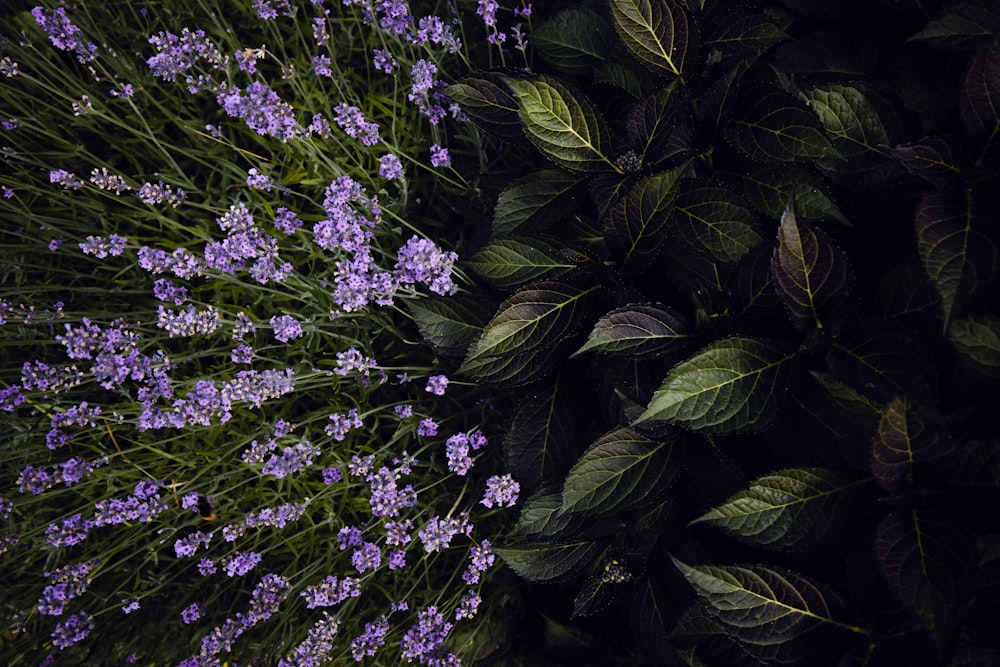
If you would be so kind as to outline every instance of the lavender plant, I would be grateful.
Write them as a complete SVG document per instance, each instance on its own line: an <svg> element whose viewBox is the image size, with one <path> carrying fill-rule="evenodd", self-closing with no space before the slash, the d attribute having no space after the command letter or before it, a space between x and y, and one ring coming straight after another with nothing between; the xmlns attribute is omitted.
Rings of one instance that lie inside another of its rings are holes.
<svg viewBox="0 0 1000 667"><path fill-rule="evenodd" d="M462 293L466 280L455 265L469 226L489 205L476 179L500 154L452 138L466 131L465 115L440 90L477 67L516 63L532 13L527 6L500 8L497 3L256 1L142 6L136 3L5 4L0 59L2 286L0 290L0 416L3 428L0 509L4 664L394 664L451 665L488 656L501 647L513 597L491 547L508 526L520 485L503 470L496 444L497 412L473 384L456 380L448 348L469 343L494 307ZM456 326L438 325L438 349L423 342L413 313L445 313L462 312Z"/></svg>

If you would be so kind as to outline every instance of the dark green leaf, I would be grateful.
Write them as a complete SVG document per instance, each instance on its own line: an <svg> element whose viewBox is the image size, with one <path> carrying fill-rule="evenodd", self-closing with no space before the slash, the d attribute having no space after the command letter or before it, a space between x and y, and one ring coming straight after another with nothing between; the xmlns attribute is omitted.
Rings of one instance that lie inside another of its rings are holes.
<svg viewBox="0 0 1000 667"><path fill-rule="evenodd" d="M554 538L572 531L582 523L582 519L579 515L561 512L562 506L562 494L560 489L546 486L541 488L524 503L516 528L518 534L526 537L540 539ZM514 471L510 472L516 479L521 480Z"/></svg>
<svg viewBox="0 0 1000 667"><path fill-rule="evenodd" d="M779 163L816 160L825 157L837 157L837 153L826 136L818 120L800 100L778 89L767 87L757 87L746 91L741 100L742 106L726 126L726 137L733 146L752 159L764 162Z"/></svg>
<svg viewBox="0 0 1000 667"><path fill-rule="evenodd" d="M666 619L673 615L666 597L649 577L640 577L633 585L630 607L630 616L632 631L640 644L660 665L671 652Z"/></svg>
<svg viewBox="0 0 1000 667"><path fill-rule="evenodd" d="M935 371L924 345L900 329L887 324L863 322L847 331L841 333L826 354L827 364L832 373L866 395L878 401L887 402L900 395L909 395L919 402L932 404Z"/></svg>
<svg viewBox="0 0 1000 667"><path fill-rule="evenodd" d="M972 61L962 84L959 105L960 117L967 136L974 147L980 148L977 165L982 163L998 144L997 139L1000 134L1000 38L995 38L991 43L979 49Z"/></svg>
<svg viewBox="0 0 1000 667"><path fill-rule="evenodd" d="M672 83L654 95L642 99L629 113L626 127L627 135L632 146L636 148L643 161L658 156L664 147L675 125L673 121L675 116L679 101L676 81Z"/></svg>
<svg viewBox="0 0 1000 667"><path fill-rule="evenodd" d="M555 368L566 360L574 348L579 344L576 340L561 340L555 345L523 352L512 352L498 356L480 357L466 360L458 370L458 373L477 380L482 383L511 388L523 386L539 380L552 372Z"/></svg>
<svg viewBox="0 0 1000 667"><path fill-rule="evenodd" d="M912 174L924 178L937 186L961 174L961 166L965 160L965 148L960 138L952 135L942 135L933 137L926 137L918 142L899 146L892 149L893 156Z"/></svg>
<svg viewBox="0 0 1000 667"><path fill-rule="evenodd" d="M694 430L709 433L726 433L762 429L778 414L784 393L788 364L794 356L780 342L733 337L712 343L672 369L637 422L664 421L678 424Z"/></svg>
<svg viewBox="0 0 1000 667"><path fill-rule="evenodd" d="M769 319L776 316L781 317L784 311L773 285L773 272L771 268L772 251L763 246L758 246L743 258L732 275L728 284L728 290L732 297L730 313L735 319L749 321Z"/></svg>
<svg viewBox="0 0 1000 667"><path fill-rule="evenodd" d="M723 626L709 611L710 607L709 603L703 599L698 599L685 610L672 629L669 636L672 643L677 645L685 664L694 667L707 667L715 665L741 665L746 663L748 659L747 654L730 635ZM752 664L760 665L755 659Z"/></svg>
<svg viewBox="0 0 1000 667"><path fill-rule="evenodd" d="M914 219L920 257L925 269L935 286L941 299L945 328L975 292L987 286L995 278L997 266L997 222L989 217L996 211L980 208L971 191L967 191L964 199L944 191L927 194L919 205Z"/></svg>
<svg viewBox="0 0 1000 667"><path fill-rule="evenodd" d="M545 77L523 81L506 76L505 81L512 91L517 102L519 115L526 135L544 155L558 165L570 170L582 172L600 172L611 171L621 173L621 169L606 157L605 151L611 148L610 134L605 122L589 100L553 79Z"/></svg>
<svg viewBox="0 0 1000 667"><path fill-rule="evenodd" d="M595 291L595 287L584 289L553 281L545 281L527 287L517 292L503 302L493 319L487 324L466 360L466 364L482 359L532 351L554 345L562 339L579 321L587 295Z"/></svg>
<svg viewBox="0 0 1000 667"><path fill-rule="evenodd" d="M625 45L640 62L656 72L681 77L696 59L698 40L696 26L684 9L673 0L611 0L610 7L614 25Z"/></svg>
<svg viewBox="0 0 1000 667"><path fill-rule="evenodd" d="M493 226L494 238L517 233L542 231L567 215L582 203L584 179L559 169L549 169L530 174L516 181L501 192L494 211Z"/></svg>
<svg viewBox="0 0 1000 667"><path fill-rule="evenodd" d="M417 300L409 300L405 302L423 338L442 354L458 356L464 355L468 347L479 335L491 316L491 310L479 299L463 295L456 296L425 298Z"/></svg>
<svg viewBox="0 0 1000 667"><path fill-rule="evenodd" d="M745 61L741 61L724 72L708 85L705 92L699 99L695 114L698 129L705 141L715 144L716 132L729 118L736 99L740 80L748 67Z"/></svg>
<svg viewBox="0 0 1000 667"><path fill-rule="evenodd" d="M518 105L504 84L502 75L497 72L484 71L472 76L461 79L456 83L449 86L442 92L461 106L462 110L480 127L499 136L507 138L517 138L524 137L518 115Z"/></svg>
<svg viewBox="0 0 1000 667"><path fill-rule="evenodd" d="M828 134L834 138L833 145L842 161L835 165L837 171L857 172L868 168L879 161L884 154L883 146L889 143L889 132L878 112L863 91L853 86L830 84L804 91L803 97L824 126Z"/></svg>
<svg viewBox="0 0 1000 667"><path fill-rule="evenodd" d="M843 604L838 596L798 574L761 565L735 566L689 566L673 558L675 564L707 604L709 612L741 647L757 659L780 664L811 664L817 662L832 635L841 631L863 632L840 621Z"/></svg>
<svg viewBox="0 0 1000 667"><path fill-rule="evenodd" d="M614 598L618 588L617 584L605 581L599 575L587 578L573 604L573 610L570 619L581 617L591 616L602 611L610 605Z"/></svg>
<svg viewBox="0 0 1000 667"><path fill-rule="evenodd" d="M798 221L789 201L789 207L782 216L778 241L772 260L775 284L796 329L801 333L830 326L845 315L844 307L853 285L853 274L849 260L822 231L811 227L808 223Z"/></svg>
<svg viewBox="0 0 1000 667"><path fill-rule="evenodd" d="M593 73L593 83L600 83L620 88L633 98L638 99L642 96L647 77L645 71L637 71L630 63L620 62L610 62L606 61L596 68Z"/></svg>
<svg viewBox="0 0 1000 667"><path fill-rule="evenodd" d="M611 25L598 13L588 8L576 7L560 12L531 31L530 41L542 58L555 68L571 74L587 74L604 60L615 41L615 34Z"/></svg>
<svg viewBox="0 0 1000 667"><path fill-rule="evenodd" d="M939 299L936 291L918 259L914 257L884 272L876 289L874 299L880 315L887 319L896 318L921 319L936 318Z"/></svg>
<svg viewBox="0 0 1000 667"><path fill-rule="evenodd" d="M575 458L577 425L571 388L562 374L520 400L504 439L503 449L506 468L518 481L525 492L530 492L545 480L563 474Z"/></svg>
<svg viewBox="0 0 1000 667"><path fill-rule="evenodd" d="M953 451L952 446L946 435L922 417L923 410L914 408L906 398L895 398L883 408L878 426L873 437L872 460L872 470L879 485L883 490L890 492L898 491L908 482L913 482L916 466L925 470L945 467Z"/></svg>
<svg viewBox="0 0 1000 667"><path fill-rule="evenodd" d="M599 319L584 345L573 356L589 351L629 358L648 358L667 354L687 346L693 337L693 329L685 317L668 307L656 304L631 304L608 312Z"/></svg>
<svg viewBox="0 0 1000 667"><path fill-rule="evenodd" d="M520 576L532 582L555 582L568 579L580 573L595 560L605 547L604 543L586 539L580 539L561 543L532 543L516 546L494 548L496 554Z"/></svg>
<svg viewBox="0 0 1000 667"><path fill-rule="evenodd" d="M740 198L725 188L716 186L701 186L684 190L678 197L670 223L670 230L685 239L688 245L706 256L723 263L736 263L762 240L755 216L743 206Z"/></svg>
<svg viewBox="0 0 1000 667"><path fill-rule="evenodd" d="M469 258L466 263L469 268L491 285L501 289L514 287L543 278L552 279L571 276L579 272L575 265L560 254L559 249L542 237L510 237L492 240Z"/></svg>
<svg viewBox="0 0 1000 667"><path fill-rule="evenodd" d="M994 379L1000 379L1000 317L993 315L968 317L952 322L948 331L948 339L958 354L985 375Z"/></svg>
<svg viewBox="0 0 1000 667"><path fill-rule="evenodd" d="M667 486L678 469L672 455L673 441L653 442L643 437L630 428L623 427L614 430L595 441L568 473L563 489L563 512L591 516L623 510L642 502L652 491Z"/></svg>
<svg viewBox="0 0 1000 667"><path fill-rule="evenodd" d="M940 649L955 636L973 594L973 575L976 561L973 541L958 525L955 518L942 513L904 509L899 509L890 513L879 525L876 532L876 555L881 569L890 590L926 630Z"/></svg>
<svg viewBox="0 0 1000 667"><path fill-rule="evenodd" d="M737 5L727 8L726 17L718 17L711 22L712 28L706 36L705 44L716 48L725 53L748 55L761 52L788 36L782 30L773 19L760 9Z"/></svg>
<svg viewBox="0 0 1000 667"><path fill-rule="evenodd" d="M869 480L848 479L832 470L822 468L795 468L777 471L755 479L749 486L691 523L703 522L720 528L748 543L783 549L800 549L812 547L838 536L853 514L852 506L859 487Z"/></svg>
<svg viewBox="0 0 1000 667"><path fill-rule="evenodd" d="M796 166L757 168L736 176L748 200L753 206L766 215L777 220L782 216L790 196L794 198L796 214L804 220L834 220L844 223L849 223L847 219L827 193L826 187L821 178L808 169Z"/></svg>
<svg viewBox="0 0 1000 667"><path fill-rule="evenodd" d="M603 220L604 233L609 249L620 261L622 271L626 273L640 273L655 255L664 239L662 232L674 203L677 183L686 168L681 168L644 178L630 188L627 195L609 209Z"/></svg>
<svg viewBox="0 0 1000 667"><path fill-rule="evenodd" d="M909 41L919 41L947 51L974 48L992 37L1000 21L991 13L982 7L964 2L958 2L950 5L935 19L928 23L924 29L910 37Z"/></svg>

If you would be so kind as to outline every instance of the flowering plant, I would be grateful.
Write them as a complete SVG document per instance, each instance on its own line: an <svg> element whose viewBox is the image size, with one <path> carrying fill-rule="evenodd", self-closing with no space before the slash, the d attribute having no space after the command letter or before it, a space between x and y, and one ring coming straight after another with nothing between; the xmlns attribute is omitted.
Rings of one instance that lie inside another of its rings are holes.
<svg viewBox="0 0 1000 667"><path fill-rule="evenodd" d="M121 2L44 6L10 14L0 46L2 272L0 410L4 430L0 504L5 664L244 664L316 665L364 660L442 665L487 655L500 647L508 599L490 542L505 529L519 493L490 440L498 425L494 409L472 385L450 377L456 349L472 340L475 328L452 329L437 350L421 340L421 313L461 309L468 319L484 306L460 293L465 280L455 266L468 224L486 208L471 174L497 154L452 145L465 114L440 94L444 85L479 65L518 54L501 30L520 35L530 17L528 7L500 11L497 3L311 2L256 0L250 3L175 3L168 12Z"/></svg>

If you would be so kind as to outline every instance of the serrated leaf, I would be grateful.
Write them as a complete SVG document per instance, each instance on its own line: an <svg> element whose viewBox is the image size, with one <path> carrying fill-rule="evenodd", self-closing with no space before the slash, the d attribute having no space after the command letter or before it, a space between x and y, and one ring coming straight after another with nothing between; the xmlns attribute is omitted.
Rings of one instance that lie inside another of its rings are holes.
<svg viewBox="0 0 1000 667"><path fill-rule="evenodd" d="M724 263L736 263L763 240L754 215L742 205L740 198L725 188L716 186L701 186L685 190L679 195L670 220L669 230L685 239L689 246L717 261Z"/></svg>
<svg viewBox="0 0 1000 667"><path fill-rule="evenodd" d="M489 242L469 258L465 263L469 268L491 285L501 289L514 287L543 278L552 279L566 277L578 273L577 267L560 253L558 248L541 237L507 237Z"/></svg>
<svg viewBox="0 0 1000 667"><path fill-rule="evenodd" d="M704 141L714 145L717 131L729 118L737 97L740 81L749 67L745 60L741 60L734 66L724 72L707 87L695 110L696 125Z"/></svg>
<svg viewBox="0 0 1000 667"><path fill-rule="evenodd" d="M809 106L819 119L830 136L834 137L833 145L842 160L847 163L837 164L837 171L849 170L853 172L867 169L884 155L882 147L889 143L889 132L878 112L863 92L857 87L833 84L813 88L802 93Z"/></svg>
<svg viewBox="0 0 1000 667"><path fill-rule="evenodd" d="M604 549L607 544L588 539L577 540L555 543L541 542L515 546L493 548L495 553L520 576L532 582L555 582L568 579L578 574L591 564Z"/></svg>
<svg viewBox="0 0 1000 667"><path fill-rule="evenodd" d="M468 347L480 334L493 312L479 299L463 295L447 297L432 297L415 300L406 300L406 305L423 338L442 354L458 356L464 355Z"/></svg>
<svg viewBox="0 0 1000 667"><path fill-rule="evenodd" d="M726 16L711 22L712 30L706 35L705 44L716 48L725 53L747 55L759 53L787 37L784 31L763 10L738 5L727 8Z"/></svg>
<svg viewBox="0 0 1000 667"><path fill-rule="evenodd" d="M950 5L936 18L928 23L922 30L910 37L908 41L919 41L944 50L963 50L975 47L992 37L999 23L997 17L984 8L970 3L958 2Z"/></svg>
<svg viewBox="0 0 1000 667"><path fill-rule="evenodd" d="M961 166L965 161L965 148L960 138L952 135L943 135L939 136L926 137L917 142L898 146L892 149L892 154L904 167L909 173L923 178L936 185L961 175Z"/></svg>
<svg viewBox="0 0 1000 667"><path fill-rule="evenodd" d="M832 344L826 355L827 366L833 374L864 394L878 401L887 402L900 395L909 395L919 402L933 404L933 388L935 380L935 371L924 345L900 328L879 322L862 322L848 330L842 332Z"/></svg>
<svg viewBox="0 0 1000 667"><path fill-rule="evenodd" d="M556 377L537 390L523 397L519 402L503 442L503 450L506 470L518 480L524 492L530 492L545 480L563 475L576 457L576 437L577 425L571 386L564 379L564 374Z"/></svg>
<svg viewBox="0 0 1000 667"><path fill-rule="evenodd" d="M557 168L536 172L517 180L502 191L498 197L492 224L494 237L506 236L510 234L542 231L570 213L582 203L584 179Z"/></svg>
<svg viewBox="0 0 1000 667"><path fill-rule="evenodd" d="M575 327L581 316L587 295L595 291L596 286L584 289L553 281L544 281L523 288L503 302L493 319L485 326L480 337L474 344L466 360L466 364L483 359L533 351L551 346L561 341L566 334Z"/></svg>
<svg viewBox="0 0 1000 667"><path fill-rule="evenodd" d="M790 202L782 217L777 243L772 260L776 288L797 330L801 333L814 329L821 330L845 316L844 307L853 285L853 273L849 260L822 231L811 227L808 223L798 221Z"/></svg>
<svg viewBox="0 0 1000 667"><path fill-rule="evenodd" d="M771 268L772 251L763 246L758 246L747 254L740 262L730 278L727 288L733 299L730 312L734 319L745 321L763 320L782 315L783 309L773 285L773 272Z"/></svg>
<svg viewBox="0 0 1000 667"><path fill-rule="evenodd" d="M608 607L614 599L618 587L616 584L605 582L600 576L594 576L587 579L573 602L573 610L571 614L571 620L580 617L592 616Z"/></svg>
<svg viewBox="0 0 1000 667"><path fill-rule="evenodd" d="M777 220L782 216L790 196L794 198L796 212L803 220L820 220L827 219L847 223L847 218L827 193L825 184L819 176L807 169L796 166L758 168L736 176L749 202L764 214Z"/></svg>
<svg viewBox="0 0 1000 667"><path fill-rule="evenodd" d="M930 192L919 204L915 218L915 226L921 262L936 288L941 299L945 328L975 292L994 280L997 268L996 222L988 218L990 211L980 211L971 191L967 191L964 200L950 192Z"/></svg>
<svg viewBox="0 0 1000 667"><path fill-rule="evenodd" d="M622 273L638 273L645 269L656 254L664 239L662 232L676 197L676 185L686 168L682 167L677 169L644 178L629 189L628 193L609 209L603 220L604 235L609 249L620 262Z"/></svg>
<svg viewBox="0 0 1000 667"><path fill-rule="evenodd" d="M588 8L576 7L560 12L531 31L530 41L542 58L556 69L572 74L585 74L604 61L609 51L615 42L615 34L611 25L598 13Z"/></svg>
<svg viewBox="0 0 1000 667"><path fill-rule="evenodd" d="M571 92L566 86L548 77L529 80L519 80L508 77L504 79L512 91L517 102L519 116L526 135L545 156L559 166L578 172L612 172L621 173L621 169L606 157L605 151L611 148L611 139L606 123L589 100L577 93Z"/></svg>
<svg viewBox="0 0 1000 667"><path fill-rule="evenodd" d="M746 156L762 162L775 163L810 161L826 157L838 157L818 120L800 100L778 89L767 87L756 87L745 92L741 99L742 107L726 125L726 137L731 144Z"/></svg>
<svg viewBox="0 0 1000 667"><path fill-rule="evenodd" d="M669 137L674 126L674 119L680 98L676 81L652 95L640 100L630 112L627 119L626 130L630 144L636 148L643 163L661 152Z"/></svg>
<svg viewBox="0 0 1000 667"><path fill-rule="evenodd" d="M946 467L953 448L946 435L922 417L923 410L915 409L906 398L897 397L883 408L873 439L871 468L880 487L887 492L899 491L907 482L913 482L915 469L918 465L925 470L940 467Z"/></svg>
<svg viewBox="0 0 1000 667"><path fill-rule="evenodd" d="M671 308L657 304L640 304L628 305L611 311L602 316L595 325L586 342L573 356L592 351L602 354L638 359L661 356L685 347L693 338L693 330L687 319Z"/></svg>
<svg viewBox="0 0 1000 667"><path fill-rule="evenodd" d="M538 381L553 372L556 367L565 361L572 350L578 343L574 340L559 340L555 345L523 352L514 352L501 355L468 359L460 366L457 372L481 383L510 388L519 387Z"/></svg>
<svg viewBox="0 0 1000 667"><path fill-rule="evenodd" d="M976 163L978 167L997 146L997 139L1000 134L1000 38L995 38L992 42L978 50L970 65L962 84L959 105L960 116L964 130L971 144L981 149Z"/></svg>
<svg viewBox="0 0 1000 667"><path fill-rule="evenodd" d="M670 642L681 647L688 647L681 656L685 663L692 667L708 667L714 665L739 665L747 660L747 654L729 634L721 623L709 613L709 604L703 599L699 599L686 609L677 621L669 635Z"/></svg>
<svg viewBox="0 0 1000 667"><path fill-rule="evenodd" d="M781 342L733 337L714 342L672 368L661 386L654 394L646 410L635 423L666 421L697 431L709 433L726 433L763 429L777 414L781 405L789 362L796 355L788 352Z"/></svg>
<svg viewBox="0 0 1000 667"><path fill-rule="evenodd" d="M649 577L642 577L634 581L630 603L630 620L633 633L641 646L656 660L664 662L671 651L666 619L673 615L666 597Z"/></svg>
<svg viewBox="0 0 1000 667"><path fill-rule="evenodd" d="M525 501L522 507L521 514L515 529L520 536L539 539L552 538L571 531L582 523L582 519L579 515L561 512L562 506L562 494L560 489L553 487L543 487Z"/></svg>
<svg viewBox="0 0 1000 667"><path fill-rule="evenodd" d="M759 660L781 664L809 664L816 661L834 634L844 630L861 631L840 621L843 604L838 596L801 575L761 565L735 566L689 566L673 558L674 563L708 606L708 611L743 649Z"/></svg>
<svg viewBox="0 0 1000 667"><path fill-rule="evenodd" d="M622 427L607 433L592 444L568 473L563 488L563 512L590 516L605 514L629 508L641 502L656 488L666 486L677 471L671 456L673 441L654 442L643 437L630 428Z"/></svg>
<svg viewBox="0 0 1000 667"><path fill-rule="evenodd" d="M638 61L658 73L682 77L695 59L698 41L696 26L682 7L672 0L611 0L610 7L614 26L625 45Z"/></svg>
<svg viewBox="0 0 1000 667"><path fill-rule="evenodd" d="M523 137L517 103L504 84L502 76L499 72L484 71L462 79L446 88L443 92L460 106L465 113L480 127L499 136L510 139Z"/></svg>
<svg viewBox="0 0 1000 667"><path fill-rule="evenodd" d="M756 479L746 488L691 523L706 523L720 528L748 543L780 549L805 549L827 541L840 533L853 514L851 507L859 486L866 484L869 480L848 479L832 470L824 468L795 468L776 471Z"/></svg>
<svg viewBox="0 0 1000 667"><path fill-rule="evenodd" d="M914 257L884 272L876 289L874 299L880 315L887 319L899 317L914 318L934 318L938 308L939 297L918 259Z"/></svg>
<svg viewBox="0 0 1000 667"><path fill-rule="evenodd" d="M948 339L957 353L983 374L994 379L1000 379L1000 317L993 315L967 317L953 322L948 328Z"/></svg>
<svg viewBox="0 0 1000 667"><path fill-rule="evenodd" d="M593 71L593 82L605 84L619 88L627 93L634 99L638 99L642 96L646 81L645 72L636 70L632 65L621 62L611 62L605 61Z"/></svg>
<svg viewBox="0 0 1000 667"><path fill-rule="evenodd" d="M976 561L973 542L968 534L960 528L954 518L942 513L898 508L890 513L879 525L876 531L876 554L880 568L891 591L929 634L939 649L946 645L955 635L972 599L973 591L972 581Z"/></svg>

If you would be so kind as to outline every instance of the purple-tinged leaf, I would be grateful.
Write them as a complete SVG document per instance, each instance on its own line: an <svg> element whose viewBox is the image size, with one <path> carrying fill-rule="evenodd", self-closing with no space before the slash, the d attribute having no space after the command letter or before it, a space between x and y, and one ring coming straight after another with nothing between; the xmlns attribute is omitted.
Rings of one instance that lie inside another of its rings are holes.
<svg viewBox="0 0 1000 667"><path fill-rule="evenodd" d="M615 44L615 31L602 15L591 9L584 7L574 7L560 12L531 31L530 41L542 59L557 69L570 74L587 74L604 61L608 53Z"/></svg>
<svg viewBox="0 0 1000 667"><path fill-rule="evenodd" d="M638 303L625 306L611 311L602 316L595 325L586 342L573 356L592 351L602 354L638 359L655 357L671 353L687 346L693 339L695 332L685 317L668 307L657 304Z"/></svg>
<svg viewBox="0 0 1000 667"><path fill-rule="evenodd" d="M641 273L655 256L664 240L663 230L675 200L678 181L687 168L680 168L648 177L638 182L629 190L627 195L609 209L603 220L605 238L612 253L619 261L622 273Z"/></svg>
<svg viewBox="0 0 1000 667"><path fill-rule="evenodd" d="M973 146L980 148L976 162L977 166L983 163L991 154L995 156L1000 136L1000 38L995 38L992 42L978 50L970 65L962 84L959 105L960 116L966 135Z"/></svg>
<svg viewBox="0 0 1000 667"><path fill-rule="evenodd" d="M566 216L582 203L583 179L560 169L549 169L530 174L517 180L502 191L498 197L492 224L494 238L513 234L542 231Z"/></svg>
<svg viewBox="0 0 1000 667"><path fill-rule="evenodd" d="M724 53L730 54L749 55L762 52L788 36L769 15L760 9L737 5L732 7L727 7L725 17L712 17L717 19L708 22L712 27L705 36L705 46L717 48Z"/></svg>
<svg viewBox="0 0 1000 667"><path fill-rule="evenodd" d="M827 366L834 375L858 391L878 401L888 402L897 396L908 395L921 403L932 404L936 374L925 345L897 326L893 326L888 323L863 321L840 333L827 352L826 357Z"/></svg>
<svg viewBox="0 0 1000 667"><path fill-rule="evenodd" d="M571 541L555 543L544 542L505 547L498 547L494 549L498 556L520 576L532 582L555 582L569 579L578 574L591 564L606 546L603 542L599 542L589 539L578 539Z"/></svg>
<svg viewBox="0 0 1000 667"><path fill-rule="evenodd" d="M658 73L682 77L694 62L697 55L698 43L697 26L688 16L685 10L674 0L611 0L610 7L614 25L624 44L639 62Z"/></svg>
<svg viewBox="0 0 1000 667"><path fill-rule="evenodd" d="M954 450L948 436L937 427L923 418L921 411L904 398L896 398L883 408L879 422L873 437L871 468L880 487L887 492L896 492L919 476L918 472L949 466Z"/></svg>
<svg viewBox="0 0 1000 667"><path fill-rule="evenodd" d="M746 156L758 161L770 163L780 163L810 161L826 157L838 157L819 121L800 100L776 88L760 86L745 91L741 98L741 106L726 126L726 138L736 148Z"/></svg>
<svg viewBox="0 0 1000 667"><path fill-rule="evenodd" d="M548 381L540 388L523 397L518 403L510 425L506 432L502 447L506 470L516 478L525 492L531 492L545 480L559 477L570 467L576 456L577 415L574 407L575 401L563 374Z"/></svg>
<svg viewBox="0 0 1000 667"><path fill-rule="evenodd" d="M892 149L892 154L910 174L921 177L935 185L946 183L961 174L962 167L967 160L965 145L959 137L952 135L939 135L941 136L926 137L917 142L898 146Z"/></svg>
<svg viewBox="0 0 1000 667"><path fill-rule="evenodd" d="M465 113L481 128L499 136L509 139L523 138L522 128L518 116L518 105L506 86L500 73L493 71L482 71L473 76L464 78L446 88L443 92L460 106Z"/></svg>

